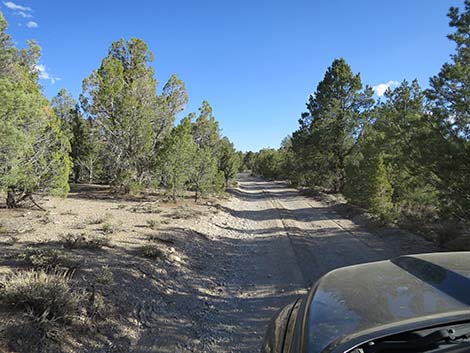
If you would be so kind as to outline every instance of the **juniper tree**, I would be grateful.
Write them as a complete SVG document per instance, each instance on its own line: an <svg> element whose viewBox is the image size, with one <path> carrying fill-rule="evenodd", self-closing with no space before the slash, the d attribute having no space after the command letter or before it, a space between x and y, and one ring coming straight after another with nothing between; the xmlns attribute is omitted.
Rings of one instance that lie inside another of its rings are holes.
<svg viewBox="0 0 470 353"><path fill-rule="evenodd" d="M1 64L0 89L0 152L0 189L7 191L7 207L16 207L18 203L28 198L32 199L33 192L46 192L58 195L66 195L69 189L68 180L71 164L68 154L70 147L67 139L60 128L60 123L42 92L38 80L37 64L40 54L40 48L34 42L30 42L27 49L19 50L15 48L6 32L7 24L0 12L0 54L6 61Z"/></svg>
<svg viewBox="0 0 470 353"><path fill-rule="evenodd" d="M95 121L99 129L99 137L103 144L103 165L109 178L109 182L125 191L129 191L133 184L141 184L148 181L154 161L154 151L156 135L155 127L158 119L157 109L156 80L154 76L154 70L150 65L154 55L149 51L145 42L140 39L133 38L129 41L122 40L112 43L107 56L103 59L99 69L95 70L83 83L82 105L87 114Z"/></svg>
<svg viewBox="0 0 470 353"><path fill-rule="evenodd" d="M193 140L192 131L192 125L189 118L184 118L177 127L175 127L165 139L159 155L159 170L162 174L163 183L167 188L174 201L176 201L178 196L184 191L193 171L196 146Z"/></svg>

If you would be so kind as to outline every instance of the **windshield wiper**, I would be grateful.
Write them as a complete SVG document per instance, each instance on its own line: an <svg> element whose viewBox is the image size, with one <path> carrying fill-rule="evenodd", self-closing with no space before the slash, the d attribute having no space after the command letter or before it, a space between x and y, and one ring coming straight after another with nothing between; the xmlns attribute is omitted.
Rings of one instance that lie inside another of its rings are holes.
<svg viewBox="0 0 470 353"><path fill-rule="evenodd" d="M405 339L405 337L394 340L385 340L374 342L370 342L362 347L366 353L393 352L401 352L405 351L422 352L435 348L444 342L449 344L465 342L470 339L470 323L465 323L467 324L456 325L440 328L419 338Z"/></svg>

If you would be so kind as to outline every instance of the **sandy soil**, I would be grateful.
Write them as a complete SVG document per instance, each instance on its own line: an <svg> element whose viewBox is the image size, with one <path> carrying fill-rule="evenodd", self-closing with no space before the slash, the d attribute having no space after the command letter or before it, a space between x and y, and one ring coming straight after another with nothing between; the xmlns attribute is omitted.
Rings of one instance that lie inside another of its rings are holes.
<svg viewBox="0 0 470 353"><path fill-rule="evenodd" d="M111 245L100 250L70 250L81 262L75 276L82 288L95 284L104 265L108 266L114 277L113 284L99 287L110 309L105 323L97 323L92 332L74 337L67 349L78 352L247 352L258 352L268 321L279 308L308 290L321 275L337 267L390 258L403 254L436 251L436 246L419 237L399 232L367 232L349 220L342 218L324 203L301 195L298 191L278 182L267 182L244 174L240 176L239 186L231 191L231 198L218 204L214 201L191 208L164 202L158 197L126 201L114 199L106 189L78 190L65 200L52 199L45 205L51 212L17 210L13 211L0 210L0 221L3 226L0 271L5 272L23 265L15 259L24 247L40 243L53 244L61 234L68 232L102 232L104 222L112 224L116 230L110 235ZM138 253L139 246L150 243L149 234L155 234L162 240L152 241L162 248L164 256L155 260L143 259ZM158 229L150 229L147 220L159 221ZM98 224L97 218L105 216L106 220Z"/></svg>

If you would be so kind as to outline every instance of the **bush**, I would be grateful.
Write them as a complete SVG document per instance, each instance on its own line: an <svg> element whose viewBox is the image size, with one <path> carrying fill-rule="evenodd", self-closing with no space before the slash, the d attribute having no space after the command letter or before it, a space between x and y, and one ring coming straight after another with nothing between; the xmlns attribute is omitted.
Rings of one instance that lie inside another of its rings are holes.
<svg viewBox="0 0 470 353"><path fill-rule="evenodd" d="M141 256L148 258L154 259L159 258L163 256L163 252L157 246L153 245L145 245L140 248L140 252Z"/></svg>
<svg viewBox="0 0 470 353"><path fill-rule="evenodd" d="M114 227L111 223L104 223L102 226L102 231L106 234L110 234L114 233L115 229L115 225Z"/></svg>
<svg viewBox="0 0 470 353"><path fill-rule="evenodd" d="M36 319L40 319L43 324L54 326L58 324L70 324L75 319L79 319L81 305L85 298L83 293L73 290L69 282L70 277L64 272L57 271L50 273L41 270L39 271L24 271L15 273L7 277L2 283L3 287L0 291L0 300L3 304L26 311Z"/></svg>
<svg viewBox="0 0 470 353"><path fill-rule="evenodd" d="M45 248L35 248L29 247L25 249L24 253L20 255L20 259L24 261L28 264L38 269L44 269L48 268L61 267L69 269L76 268L78 264L65 255L59 251L55 249Z"/></svg>
<svg viewBox="0 0 470 353"><path fill-rule="evenodd" d="M435 232L437 236L437 240L440 246L444 246L448 243L460 237L463 232L463 228L461 224L455 221L448 221L440 224L435 227Z"/></svg>
<svg viewBox="0 0 470 353"><path fill-rule="evenodd" d="M95 218L89 218L88 220L88 224L93 225L98 225L104 223L109 217L109 215L107 214L103 216L93 217Z"/></svg>
<svg viewBox="0 0 470 353"><path fill-rule="evenodd" d="M186 206L184 206L176 210L172 217L174 219L186 219L184 220L195 218L199 216L202 216L204 213L199 210Z"/></svg>
<svg viewBox="0 0 470 353"><path fill-rule="evenodd" d="M109 238L107 236L98 234L90 235L83 233L78 234L74 233L69 233L61 237L65 247L70 248L100 249L105 246L108 246L110 242Z"/></svg>
<svg viewBox="0 0 470 353"><path fill-rule="evenodd" d="M156 220L150 219L152 220L147 220L147 226L152 229L154 230L158 228L160 224L161 223L157 220Z"/></svg>

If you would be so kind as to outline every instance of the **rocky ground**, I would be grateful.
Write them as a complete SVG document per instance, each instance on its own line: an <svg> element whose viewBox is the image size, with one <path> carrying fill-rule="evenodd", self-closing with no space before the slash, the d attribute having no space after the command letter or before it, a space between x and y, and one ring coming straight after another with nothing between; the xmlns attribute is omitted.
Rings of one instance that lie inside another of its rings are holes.
<svg viewBox="0 0 470 353"><path fill-rule="evenodd" d="M327 204L305 196L282 183L264 181L244 174L240 176L239 186L231 191L231 197L221 202L210 201L196 206L188 200L175 205L163 202L162 197L149 195L144 198L122 200L114 198L108 189L84 186L65 200L52 199L44 205L48 212L23 210L0 210L1 272L6 273L28 266L20 258L26 247L56 247L64 251L78 263L74 278L80 286L90 291L97 291L103 296L107 311L83 334L72 333L70 341L64 343L64 350L79 352L258 352L267 323L279 308L310 288L321 275L337 267L390 258L403 254L436 251L436 246L419 237L396 230L368 232L351 221L340 216ZM100 249L62 249L61 236L70 233L105 234L111 241ZM150 244L162 251L155 260L142 257L141 247ZM12 351L21 351L22 341L5 344ZM5 328L8 320L3 320Z"/></svg>

